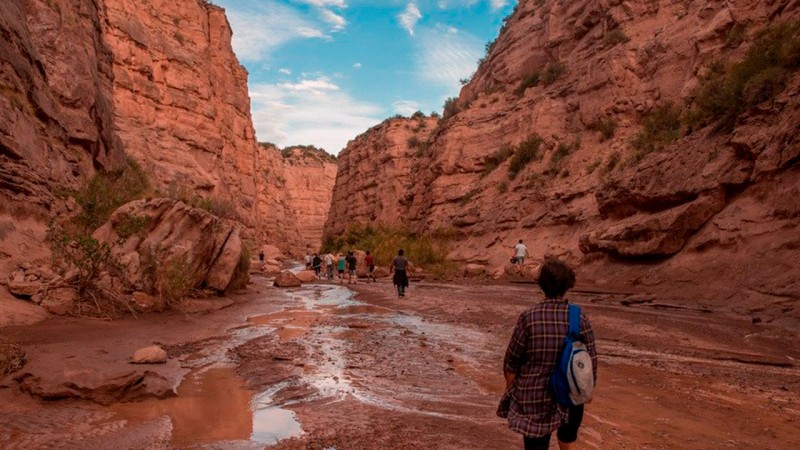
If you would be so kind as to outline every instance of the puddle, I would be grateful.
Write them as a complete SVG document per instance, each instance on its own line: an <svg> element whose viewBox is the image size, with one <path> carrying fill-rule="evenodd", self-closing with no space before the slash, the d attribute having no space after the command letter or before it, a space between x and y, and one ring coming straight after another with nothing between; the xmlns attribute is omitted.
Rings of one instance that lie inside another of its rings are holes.
<svg viewBox="0 0 800 450"><path fill-rule="evenodd" d="M169 417L171 424L172 445L178 447L227 441L252 441L265 444L273 444L280 440L302 434L302 430L292 411L282 409L270 404L271 396L255 395L253 391L248 390L232 368L224 367L197 372L186 378L179 388L177 397L161 400L151 400L135 403L114 404L110 409L120 418L133 425L154 421L164 416Z"/></svg>

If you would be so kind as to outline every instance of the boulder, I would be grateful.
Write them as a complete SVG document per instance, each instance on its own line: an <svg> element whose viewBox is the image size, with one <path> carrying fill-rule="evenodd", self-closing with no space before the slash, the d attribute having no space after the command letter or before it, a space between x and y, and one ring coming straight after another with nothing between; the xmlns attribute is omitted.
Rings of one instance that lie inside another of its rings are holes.
<svg viewBox="0 0 800 450"><path fill-rule="evenodd" d="M272 260L276 262L285 259L280 249L273 245L264 245L259 249L264 252L265 258L266 261Z"/></svg>
<svg viewBox="0 0 800 450"><path fill-rule="evenodd" d="M304 270L297 273L296 276L300 282L306 283L309 282L313 282L316 278L316 273L312 270Z"/></svg>
<svg viewBox="0 0 800 450"><path fill-rule="evenodd" d="M384 278L389 277L390 273L388 268L380 266L376 266L375 270L374 271L374 276L377 278Z"/></svg>
<svg viewBox="0 0 800 450"><path fill-rule="evenodd" d="M272 264L266 263L261 266L261 272L265 274L276 274L280 272L281 268L279 264Z"/></svg>
<svg viewBox="0 0 800 450"><path fill-rule="evenodd" d="M77 298L77 290L72 287L60 287L48 290L43 295L41 306L46 310L52 314L62 316L70 314L74 309Z"/></svg>
<svg viewBox="0 0 800 450"><path fill-rule="evenodd" d="M146 293L139 291L132 293L133 305L139 312L158 312L162 311L167 307L166 302L163 297L150 295Z"/></svg>
<svg viewBox="0 0 800 450"><path fill-rule="evenodd" d="M166 351L158 345L154 345L136 350L132 356L130 362L134 364L162 364L167 362L168 356Z"/></svg>
<svg viewBox="0 0 800 450"><path fill-rule="evenodd" d="M47 400L55 400L69 398L76 398L90 400L103 405L108 405L117 401L131 401L150 397L161 398L175 396L174 383L162 375L153 371L127 370L117 367L106 369L84 367L66 368L59 370L30 370L29 365L14 378L19 384L21 390L37 397Z"/></svg>
<svg viewBox="0 0 800 450"><path fill-rule="evenodd" d="M22 300L13 297L4 287L0 286L0 327L19 325L28 325L40 322L47 318L48 314L44 308Z"/></svg>
<svg viewBox="0 0 800 450"><path fill-rule="evenodd" d="M191 287L203 285L221 292L226 290L239 275L243 251L242 238L243 226L237 222L220 218L202 209L193 207L173 199L158 198L149 200L137 200L124 205L115 211L107 222L94 233L95 238L112 246L112 253L125 267L123 274L126 283L143 292L155 291L158 295L170 291L170 287L178 281ZM118 231L135 220L140 220L146 218L144 228L138 233L120 235Z"/></svg>
<svg viewBox="0 0 800 450"><path fill-rule="evenodd" d="M464 275L471 277L481 276L485 275L487 271L485 266L477 264L470 263L465 266L464 271Z"/></svg>
<svg viewBox="0 0 800 450"><path fill-rule="evenodd" d="M274 286L279 287L287 288L294 287L300 287L302 284L300 280L291 272L287 270L279 273L275 278L274 282Z"/></svg>

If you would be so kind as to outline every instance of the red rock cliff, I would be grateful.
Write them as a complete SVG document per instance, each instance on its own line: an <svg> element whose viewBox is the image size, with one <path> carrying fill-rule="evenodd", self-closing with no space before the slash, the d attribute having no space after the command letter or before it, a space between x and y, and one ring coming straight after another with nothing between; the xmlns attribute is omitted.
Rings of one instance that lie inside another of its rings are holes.
<svg viewBox="0 0 800 450"><path fill-rule="evenodd" d="M580 266L580 279L600 284L627 285L694 303L726 303L743 312L767 310L767 315L800 317L800 271L797 264L800 229L800 175L796 165L800 152L800 75L795 71L779 95L740 116L731 132L713 133L710 127L699 129L655 152L637 152L630 143L651 114L670 101L679 106L690 98L713 60L741 58L759 27L800 16L800 3L789 1L724 2L612 1L521 1L477 71L437 129L421 147L408 134L418 119L390 120L350 142L340 156L340 166L326 233L341 233L349 223L378 222L405 226L421 233L454 226L464 237L453 245L453 256L466 262L497 266L506 261L516 240L525 239L535 258L555 254ZM532 149L531 160L512 179L508 174L511 161L501 158L503 147Z"/></svg>

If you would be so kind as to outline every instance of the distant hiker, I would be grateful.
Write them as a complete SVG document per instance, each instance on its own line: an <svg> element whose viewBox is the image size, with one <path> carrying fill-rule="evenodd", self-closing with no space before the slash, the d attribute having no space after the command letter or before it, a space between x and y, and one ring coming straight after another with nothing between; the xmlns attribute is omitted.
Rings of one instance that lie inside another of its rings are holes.
<svg viewBox="0 0 800 450"><path fill-rule="evenodd" d="M404 250L399 248L398 254L391 263L390 270L390 274L394 272L393 283L396 286L399 297L403 297L405 293L405 289L409 286L409 281L407 271L409 269L410 263L408 259L404 255Z"/></svg>
<svg viewBox="0 0 800 450"><path fill-rule="evenodd" d="M313 257L307 252L306 256L305 257L305 266L306 270L308 270L312 268Z"/></svg>
<svg viewBox="0 0 800 450"><path fill-rule="evenodd" d="M318 279L320 278L322 259L316 254L314 254L312 260L312 266L315 273L316 278Z"/></svg>
<svg viewBox="0 0 800 450"><path fill-rule="evenodd" d="M333 257L334 256L329 253L324 255L323 261L324 265L324 271L325 275L329 280L333 278Z"/></svg>
<svg viewBox="0 0 800 450"><path fill-rule="evenodd" d="M514 261L517 265L520 273L521 272L525 259L528 254L527 248L523 242L521 238L515 246L515 250Z"/></svg>
<svg viewBox="0 0 800 450"><path fill-rule="evenodd" d="M262 249L259 253L259 260L262 265L265 261L265 254L263 250Z"/></svg>
<svg viewBox="0 0 800 450"><path fill-rule="evenodd" d="M340 253L338 256L337 266L340 283L341 284L343 284L344 280L344 275L346 263L346 259L344 255Z"/></svg>
<svg viewBox="0 0 800 450"><path fill-rule="evenodd" d="M574 449L584 410L584 405L568 407L559 405L554 398L550 385L550 376L560 358L562 345L569 329L569 303L563 295L575 285L575 274L566 264L554 258L547 258L539 272L538 283L546 298L522 313L519 317L505 355L504 368L506 391L497 410L498 416L507 418L509 428L523 435L525 450L548 450L552 432L556 431L560 450ZM580 314L580 339L586 346L593 365L594 377L596 381L597 361L593 331L588 318Z"/></svg>
<svg viewBox="0 0 800 450"><path fill-rule="evenodd" d="M368 267L367 283L371 278L373 281L377 281L374 274L375 266L374 262L374 258L371 254L370 250L366 250L365 262Z"/></svg>
<svg viewBox="0 0 800 450"><path fill-rule="evenodd" d="M357 259L353 251L350 251L347 256L348 270L348 284L352 282L353 284L357 284L357 276L356 271Z"/></svg>

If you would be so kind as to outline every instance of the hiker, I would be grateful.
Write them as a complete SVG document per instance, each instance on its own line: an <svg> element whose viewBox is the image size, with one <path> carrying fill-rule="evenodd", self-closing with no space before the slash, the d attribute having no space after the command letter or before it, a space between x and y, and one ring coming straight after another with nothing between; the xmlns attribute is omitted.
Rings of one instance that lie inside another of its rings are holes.
<svg viewBox="0 0 800 450"><path fill-rule="evenodd" d="M409 282L407 270L409 270L410 262L404 255L404 250L399 248L398 254L391 263L390 270L390 274L394 272L393 283L397 287L398 296L404 297L405 293L405 289L409 286Z"/></svg>
<svg viewBox="0 0 800 450"><path fill-rule="evenodd" d="M343 284L344 280L344 276L346 261L346 259L344 255L340 253L337 258L337 264L338 274L340 282L340 284Z"/></svg>
<svg viewBox="0 0 800 450"><path fill-rule="evenodd" d="M518 272L522 273L522 269L525 259L528 254L527 247L523 244L523 240L521 238L518 243L515 247L514 263L518 266Z"/></svg>
<svg viewBox="0 0 800 450"><path fill-rule="evenodd" d="M371 278L373 281L377 281L374 274L375 266L374 262L374 258L371 254L370 250L366 250L365 262L368 267L367 282L368 284Z"/></svg>
<svg viewBox="0 0 800 450"><path fill-rule="evenodd" d="M545 296L544 300L523 312L518 319L506 352L503 369L506 381L506 391L497 410L498 416L507 418L509 428L523 435L524 450L548 450L552 432L556 431L560 450L571 450L576 448L577 434L583 417L584 405L565 407L557 403L549 385L551 373L560 358L562 344L569 330L569 301L563 297L575 284L575 274L566 264L554 258L548 258L539 270L538 283ZM596 380L597 361L593 331L588 319L583 313L580 317L580 337L590 355Z"/></svg>
<svg viewBox="0 0 800 450"><path fill-rule="evenodd" d="M263 265L265 261L265 254L263 250L261 250L258 255L260 263Z"/></svg>
<svg viewBox="0 0 800 450"><path fill-rule="evenodd" d="M311 269L313 260L312 256L307 252L306 256L305 257L305 266L306 270L307 270Z"/></svg>
<svg viewBox="0 0 800 450"><path fill-rule="evenodd" d="M320 278L322 259L315 253L312 259L312 263L313 269L315 273L315 277L320 280Z"/></svg>
<svg viewBox="0 0 800 450"><path fill-rule="evenodd" d="M350 251L347 256L348 270L348 284L352 283L357 285L357 276L356 271L357 259L353 251Z"/></svg>
<svg viewBox="0 0 800 450"><path fill-rule="evenodd" d="M324 267L325 277L330 280L333 278L333 255L329 253L324 255L323 261L324 263Z"/></svg>

